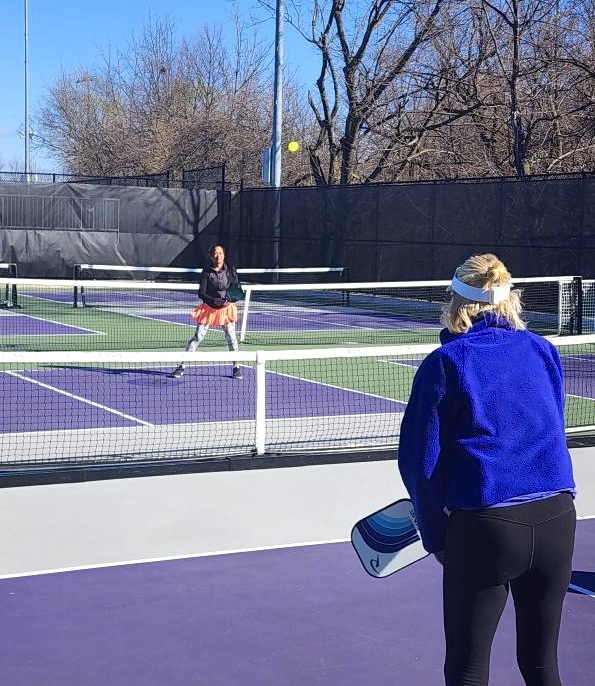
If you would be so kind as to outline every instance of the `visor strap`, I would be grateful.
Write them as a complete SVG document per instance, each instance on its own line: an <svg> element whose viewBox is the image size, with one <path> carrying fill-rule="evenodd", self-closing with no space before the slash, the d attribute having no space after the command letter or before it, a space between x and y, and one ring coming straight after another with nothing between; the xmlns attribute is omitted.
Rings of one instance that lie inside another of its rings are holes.
<svg viewBox="0 0 595 686"><path fill-rule="evenodd" d="M487 290L469 285L458 279L455 272L452 278L451 288L454 292L470 301L487 303L491 304L495 304L508 300L510 293L510 284L502 286L495 286Z"/></svg>

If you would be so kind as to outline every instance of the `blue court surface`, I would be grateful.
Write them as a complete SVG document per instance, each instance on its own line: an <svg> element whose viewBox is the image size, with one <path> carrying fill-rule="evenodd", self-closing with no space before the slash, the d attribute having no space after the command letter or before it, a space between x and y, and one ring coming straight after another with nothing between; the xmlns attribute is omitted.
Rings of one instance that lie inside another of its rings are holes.
<svg viewBox="0 0 595 686"><path fill-rule="evenodd" d="M5 686L369 686L441 686L442 652L440 567L431 556L384 580L366 576L348 542L235 552L0 579L2 609L0 624L3 657L0 666L0 682ZM592 634L595 630L595 519L579 520L572 586L566 599L560 646L560 663L564 686L591 686L595 669ZM490 686L522 686L515 664L513 620L509 601L494 644Z"/></svg>

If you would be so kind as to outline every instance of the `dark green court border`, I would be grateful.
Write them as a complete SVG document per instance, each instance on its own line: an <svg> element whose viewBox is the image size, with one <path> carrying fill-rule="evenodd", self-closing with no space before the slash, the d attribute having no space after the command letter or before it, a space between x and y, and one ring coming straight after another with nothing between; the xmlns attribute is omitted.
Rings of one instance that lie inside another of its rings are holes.
<svg viewBox="0 0 595 686"><path fill-rule="evenodd" d="M372 462L397 459L397 450L384 450L356 452L268 455L244 455L228 457L191 459L168 461L151 461L120 464L111 464L84 466L67 465L6 469L0 470L0 488L7 488L56 484L76 483L116 479L218 472L238 471L352 463ZM569 436L566 442L569 448L595 447L595 435Z"/></svg>

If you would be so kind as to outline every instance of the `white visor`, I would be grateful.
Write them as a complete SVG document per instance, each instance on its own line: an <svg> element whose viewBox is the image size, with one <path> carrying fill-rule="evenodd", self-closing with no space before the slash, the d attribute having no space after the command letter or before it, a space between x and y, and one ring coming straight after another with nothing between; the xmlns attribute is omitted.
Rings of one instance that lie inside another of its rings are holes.
<svg viewBox="0 0 595 686"><path fill-rule="evenodd" d="M483 302L491 304L496 304L505 301L509 298L511 286L510 284L502 286L495 286L487 290L469 285L458 279L455 271L451 284L451 288L454 292L470 301L479 302Z"/></svg>

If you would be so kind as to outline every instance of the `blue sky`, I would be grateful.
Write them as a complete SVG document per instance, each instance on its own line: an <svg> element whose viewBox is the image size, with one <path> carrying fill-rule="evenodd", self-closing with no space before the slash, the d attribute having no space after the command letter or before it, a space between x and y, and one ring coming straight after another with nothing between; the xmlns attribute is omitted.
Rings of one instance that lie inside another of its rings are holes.
<svg viewBox="0 0 595 686"><path fill-rule="evenodd" d="M247 22L259 19L259 34L274 43L275 28L274 19L264 12L254 0L84 0L28 0L29 114L33 116L48 88L63 71L68 73L80 67L89 67L100 61L100 55L123 48L134 34L139 32L148 19L168 16L174 23L178 37L192 37L204 24L219 25L231 28L231 17L235 8ZM0 0L0 44L2 48L2 66L0 73L0 170L24 170L24 139L18 132L24 130L25 114L24 91L25 69L24 65L25 43L25 0ZM286 72L299 69L301 78L306 80L314 74L315 57L311 47L287 24L285 30ZM56 164L34 151L32 155L33 171L62 171Z"/></svg>

